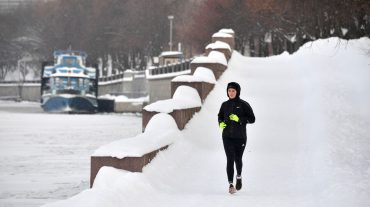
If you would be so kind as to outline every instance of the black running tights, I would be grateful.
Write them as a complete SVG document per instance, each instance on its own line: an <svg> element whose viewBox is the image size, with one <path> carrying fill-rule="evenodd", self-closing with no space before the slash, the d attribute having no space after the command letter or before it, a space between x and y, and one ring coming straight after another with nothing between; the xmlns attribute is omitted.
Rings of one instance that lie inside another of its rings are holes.
<svg viewBox="0 0 370 207"><path fill-rule="evenodd" d="M242 159L243 153L246 145L246 141L242 139L230 139L224 138L223 141L225 151L227 159L227 167L226 165L227 175L229 183L233 183L234 171L234 162L236 167L237 175L241 175L242 171L242 165L243 167Z"/></svg>

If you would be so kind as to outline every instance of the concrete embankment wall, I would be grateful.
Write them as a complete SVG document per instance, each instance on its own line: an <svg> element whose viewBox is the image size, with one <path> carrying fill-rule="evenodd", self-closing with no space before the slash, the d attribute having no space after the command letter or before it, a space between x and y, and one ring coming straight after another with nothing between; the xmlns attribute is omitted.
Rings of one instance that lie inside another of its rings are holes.
<svg viewBox="0 0 370 207"><path fill-rule="evenodd" d="M98 92L98 96L109 94L122 94L127 96L130 98L137 98L145 96L148 92L148 85L145 76L141 77L135 78L134 77L128 80L124 78L119 80L109 81L99 83ZM41 84L37 83L26 83L22 84L14 83L0 83L0 99L20 99L26 101L36 101L36 102L40 101L41 96L40 92Z"/></svg>
<svg viewBox="0 0 370 207"><path fill-rule="evenodd" d="M41 88L40 84L0 84L0 99L19 99L27 101L34 101L36 102L40 101L40 88Z"/></svg>
<svg viewBox="0 0 370 207"><path fill-rule="evenodd" d="M148 93L148 85L145 77L141 77L143 78L138 78L131 80L127 80L123 79L109 82L105 82L99 83L98 92L99 96L107 94L122 94L127 96L131 96L128 98L138 98L143 96Z"/></svg>
<svg viewBox="0 0 370 207"><path fill-rule="evenodd" d="M174 78L172 77L167 77L169 78L153 79L149 80L148 83L149 92L150 98L150 103L157 102L155 101L167 99L171 97L171 89L170 84L171 86L171 80Z"/></svg>

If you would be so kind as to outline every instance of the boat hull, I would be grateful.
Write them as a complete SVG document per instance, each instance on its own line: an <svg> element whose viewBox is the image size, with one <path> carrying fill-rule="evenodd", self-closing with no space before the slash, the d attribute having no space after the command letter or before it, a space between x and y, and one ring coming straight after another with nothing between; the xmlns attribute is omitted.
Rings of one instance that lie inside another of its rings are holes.
<svg viewBox="0 0 370 207"><path fill-rule="evenodd" d="M72 96L70 95L66 96L61 96L57 95L53 96L43 96L42 98L42 102L41 106L45 112L55 112L76 113L96 113L98 108L97 106L98 106L96 98L83 96Z"/></svg>

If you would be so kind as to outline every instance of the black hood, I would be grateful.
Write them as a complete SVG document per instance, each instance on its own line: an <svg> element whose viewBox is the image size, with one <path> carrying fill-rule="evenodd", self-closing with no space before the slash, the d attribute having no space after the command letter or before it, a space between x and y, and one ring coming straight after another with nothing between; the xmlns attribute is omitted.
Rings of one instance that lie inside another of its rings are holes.
<svg viewBox="0 0 370 207"><path fill-rule="evenodd" d="M241 89L239 84L235 82L232 82L228 83L227 87L227 91L229 88L232 88L236 90L237 92L235 99L236 97L236 99L240 98L240 91ZM228 97L228 92L227 95Z"/></svg>

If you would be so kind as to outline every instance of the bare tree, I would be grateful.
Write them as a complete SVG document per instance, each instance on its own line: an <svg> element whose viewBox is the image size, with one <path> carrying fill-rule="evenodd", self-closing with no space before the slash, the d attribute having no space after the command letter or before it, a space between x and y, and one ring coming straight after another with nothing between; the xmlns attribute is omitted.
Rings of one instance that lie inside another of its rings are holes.
<svg viewBox="0 0 370 207"><path fill-rule="evenodd" d="M175 15L174 40L175 44L181 42L185 52L192 55L204 52L204 48L210 41L210 35L222 28L232 28L236 33L236 49L254 56L267 56L273 54L278 54L284 51L293 52L297 50L299 46L310 40L335 36L346 39L357 38L370 35L370 5L367 0L263 0L154 0L57 0L53 1L36 1L11 13L0 14L0 71L0 78L4 78L7 71L16 69L17 61L27 54L42 60L51 59L52 52L57 49L66 49L70 48L85 51L89 54L88 61L94 63L101 59L103 68L107 67L108 59L112 59L112 65L115 71L121 72L129 68L144 69L147 61L161 52L168 49L169 35L169 22L166 16Z"/></svg>

